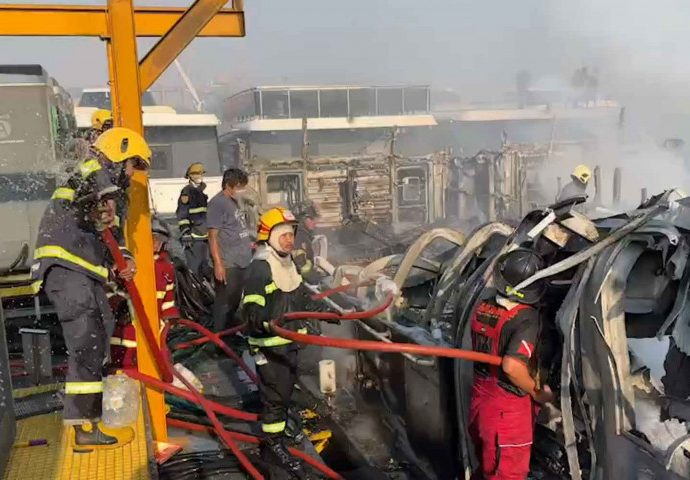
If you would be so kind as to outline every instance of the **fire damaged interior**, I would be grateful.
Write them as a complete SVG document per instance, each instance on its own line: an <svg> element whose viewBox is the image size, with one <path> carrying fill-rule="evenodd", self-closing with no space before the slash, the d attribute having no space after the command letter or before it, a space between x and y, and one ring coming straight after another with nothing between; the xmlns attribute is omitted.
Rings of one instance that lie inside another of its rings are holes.
<svg viewBox="0 0 690 480"><path fill-rule="evenodd" d="M555 403L540 410L535 431L530 479L687 478L690 473L689 405L686 400L689 374L690 332L687 297L690 274L687 261L690 244L690 210L673 190L651 198L627 213L592 220L577 211L583 197L529 212L516 227L498 222L483 224L464 236L452 229L436 228L422 235L402 254L390 255L364 266L341 266L333 273L336 281L346 275L357 282L387 276L401 289L393 307L379 317L352 325L348 335L358 338L471 349L469 318L480 300L494 294L492 268L499 255L522 245L538 250L548 266L524 283L544 278L548 288L539 306L540 322L538 353L530 366L541 384L548 384L557 395ZM340 353L352 366L344 376L337 410L343 432L365 457L383 471L397 471L398 478L469 478L476 465L474 448L466 431L473 363L448 359L363 351ZM377 301L375 286L362 286L347 300L364 307Z"/></svg>

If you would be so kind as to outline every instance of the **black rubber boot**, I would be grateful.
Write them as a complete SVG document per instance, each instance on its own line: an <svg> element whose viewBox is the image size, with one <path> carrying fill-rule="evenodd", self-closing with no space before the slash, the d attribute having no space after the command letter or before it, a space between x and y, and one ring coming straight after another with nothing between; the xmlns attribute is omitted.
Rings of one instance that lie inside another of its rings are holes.
<svg viewBox="0 0 690 480"><path fill-rule="evenodd" d="M304 470L299 460L290 454L286 442L286 438L282 436L269 436L265 437L261 444L260 449L261 459L265 462L277 467L289 474L291 478L306 480L311 480L311 477Z"/></svg>
<svg viewBox="0 0 690 480"><path fill-rule="evenodd" d="M93 446L112 445L118 443L118 438L108 435L101 431L97 423L92 423L85 425L78 425L74 427L75 431L75 444L81 446Z"/></svg>

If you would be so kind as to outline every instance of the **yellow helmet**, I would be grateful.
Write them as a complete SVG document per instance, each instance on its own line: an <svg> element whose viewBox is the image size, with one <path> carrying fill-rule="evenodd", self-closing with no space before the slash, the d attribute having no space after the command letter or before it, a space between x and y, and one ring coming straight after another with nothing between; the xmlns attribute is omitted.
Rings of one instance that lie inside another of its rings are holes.
<svg viewBox="0 0 690 480"><path fill-rule="evenodd" d="M206 173L205 170L203 163L192 163L188 168L185 174L185 178L189 178L190 176L191 175L198 174L202 175Z"/></svg>
<svg viewBox="0 0 690 480"><path fill-rule="evenodd" d="M91 127L97 130L102 130L106 122L110 122L112 126L113 119L111 111L103 109L97 109L91 116Z"/></svg>
<svg viewBox="0 0 690 480"><path fill-rule="evenodd" d="M259 219L257 241L268 241L271 232L277 225L285 224L296 225L297 223L296 219L290 210L282 207L276 207L268 210L261 215Z"/></svg>
<svg viewBox="0 0 690 480"><path fill-rule="evenodd" d="M590 179L592 175L590 168L583 164L579 164L581 165L576 166L571 175L571 176L579 181L585 185Z"/></svg>
<svg viewBox="0 0 690 480"><path fill-rule="evenodd" d="M106 131L99 136L94 143L93 147L110 161L114 163L122 163L129 159L140 159L146 164L146 168L150 166L152 153L147 143L143 137L134 131L127 128L118 127Z"/></svg>

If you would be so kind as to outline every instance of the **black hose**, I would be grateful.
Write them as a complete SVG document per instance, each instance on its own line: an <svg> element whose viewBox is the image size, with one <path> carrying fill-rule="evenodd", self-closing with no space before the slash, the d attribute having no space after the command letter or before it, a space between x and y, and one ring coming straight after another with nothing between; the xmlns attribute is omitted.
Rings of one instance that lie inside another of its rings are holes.
<svg viewBox="0 0 690 480"><path fill-rule="evenodd" d="M226 450L212 450L208 451L192 452L177 455L167 462L158 468L160 480L205 479L214 478L221 474L238 473L242 471L239 463L236 458Z"/></svg>
<svg viewBox="0 0 690 480"><path fill-rule="evenodd" d="M211 288L191 271L181 259L173 257L172 260L175 266L175 272L177 288L176 289L176 302L180 310L184 317L192 319L205 326L210 326L212 321L211 314L211 310L214 299L214 293Z"/></svg>

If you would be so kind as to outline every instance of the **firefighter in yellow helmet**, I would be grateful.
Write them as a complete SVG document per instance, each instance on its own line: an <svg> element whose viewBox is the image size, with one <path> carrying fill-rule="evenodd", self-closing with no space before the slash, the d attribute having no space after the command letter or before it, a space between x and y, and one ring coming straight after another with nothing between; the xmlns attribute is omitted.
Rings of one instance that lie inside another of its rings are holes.
<svg viewBox="0 0 690 480"><path fill-rule="evenodd" d="M102 134L93 145L91 158L80 163L76 171L63 185L56 189L41 221L31 271L33 279L42 287L55 308L62 328L69 355L66 379L63 417L66 424L75 426L75 444L96 446L116 443L117 439L100 425L103 369L114 324L113 315L108 304L105 288L114 267L100 236L102 229L113 227L128 267L115 273L122 279L131 280L136 271L132 255L125 249L121 233L116 224L118 218L124 219L126 212L126 191L130 177L135 169L147 169L151 160L151 151L144 139L134 131L123 128L113 128Z"/></svg>
<svg viewBox="0 0 690 480"><path fill-rule="evenodd" d="M112 128L113 128L113 119L111 110L101 109L96 109L91 116L91 128L89 132L89 143L95 142L99 135Z"/></svg>
<svg viewBox="0 0 690 480"><path fill-rule="evenodd" d="M585 196L586 198L586 188L592 176L592 172L588 166L582 164L577 166L576 166L571 175L571 181L562 188L557 197L557 202L561 202L570 199Z"/></svg>
<svg viewBox="0 0 690 480"><path fill-rule="evenodd" d="M213 278L213 272L210 264L207 223L208 197L204 191L206 186L203 180L205 169L203 163L192 163L188 168L184 176L190 181L182 190L179 197L176 213L180 235L180 241L184 249L187 265L193 273L201 279L207 279L210 283Z"/></svg>
<svg viewBox="0 0 690 480"><path fill-rule="evenodd" d="M257 370L262 407L260 418L263 434L261 449L262 459L271 465L287 471L296 478L307 478L300 462L289 454L287 449L289 441L298 439L298 428L288 428L288 410L294 385L297 380L297 357L298 347L289 340L275 335L268 328L268 322L290 311L321 310L311 299L291 256L297 222L290 210L282 208L272 208L261 215L258 229L257 248L248 270L244 288L242 317L248 326L248 341L253 354ZM290 322L287 327L306 333L303 322Z"/></svg>

